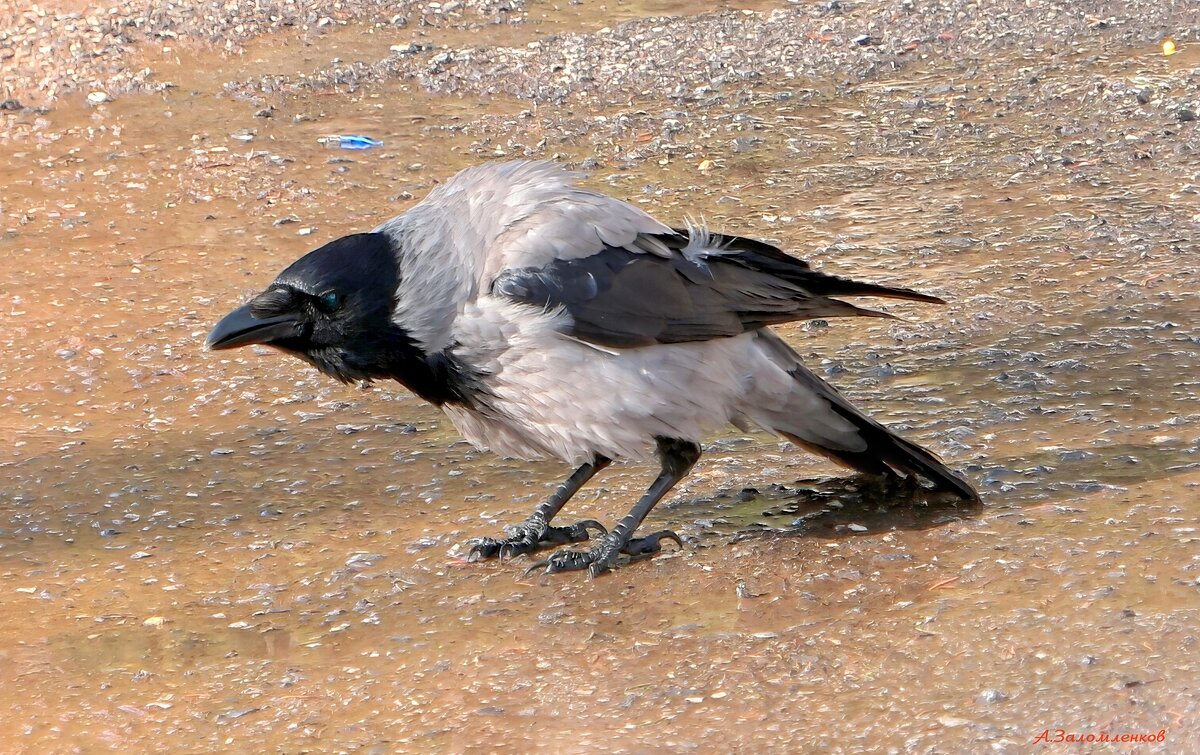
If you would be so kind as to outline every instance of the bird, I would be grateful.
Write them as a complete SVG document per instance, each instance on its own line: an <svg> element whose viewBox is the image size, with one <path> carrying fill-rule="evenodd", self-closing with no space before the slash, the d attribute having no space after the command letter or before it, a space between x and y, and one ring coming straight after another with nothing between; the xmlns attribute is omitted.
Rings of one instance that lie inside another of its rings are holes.
<svg viewBox="0 0 1200 755"><path fill-rule="evenodd" d="M928 489L977 503L978 493L931 452L873 421L809 368L771 326L794 321L838 317L891 317L835 297L883 297L944 305L943 299L904 288L863 282L824 273L764 241L716 232L694 221L672 228L632 204L581 185L582 176L553 161L486 162L466 169L433 188L422 201L370 231L339 237L295 260L262 291L219 321L206 340L211 351L262 343L297 357L341 382L392 380L442 410L463 437L477 447L518 459L555 459L573 466L574 472L522 522L507 527L503 536L470 540L469 560L503 559L564 545L528 568L551 573L587 570L592 577L660 552L664 541L684 545L674 531L637 532L648 513L698 463L704 437L724 427L760 428L865 475L926 480ZM610 529L594 519L561 526L551 521L579 490L613 461L656 457L660 472L631 510Z"/></svg>

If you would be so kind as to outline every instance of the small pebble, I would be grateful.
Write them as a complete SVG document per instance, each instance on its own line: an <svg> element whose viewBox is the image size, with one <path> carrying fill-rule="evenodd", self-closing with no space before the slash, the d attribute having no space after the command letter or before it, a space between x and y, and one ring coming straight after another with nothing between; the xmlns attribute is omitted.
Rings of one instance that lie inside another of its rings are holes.
<svg viewBox="0 0 1200 755"><path fill-rule="evenodd" d="M1000 690L994 689L987 689L978 694L977 701L984 703L993 703L1007 701L1010 695Z"/></svg>

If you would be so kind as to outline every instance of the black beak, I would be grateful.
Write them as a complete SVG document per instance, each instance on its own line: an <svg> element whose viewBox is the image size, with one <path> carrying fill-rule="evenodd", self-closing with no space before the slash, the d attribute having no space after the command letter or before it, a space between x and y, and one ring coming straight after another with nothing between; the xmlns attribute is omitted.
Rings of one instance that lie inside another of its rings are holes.
<svg viewBox="0 0 1200 755"><path fill-rule="evenodd" d="M211 350L223 350L251 344L268 344L274 341L301 335L302 323L298 315L291 314L265 318L256 318L251 312L248 304L235 310L223 318L211 331L206 341L206 347Z"/></svg>

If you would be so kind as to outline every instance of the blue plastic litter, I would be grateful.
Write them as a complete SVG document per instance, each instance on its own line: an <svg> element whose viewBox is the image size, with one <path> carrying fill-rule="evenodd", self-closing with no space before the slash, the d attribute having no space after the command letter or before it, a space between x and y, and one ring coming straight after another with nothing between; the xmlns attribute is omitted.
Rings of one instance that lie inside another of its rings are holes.
<svg viewBox="0 0 1200 755"><path fill-rule="evenodd" d="M343 149L354 150L363 150L383 146L383 142L363 135L331 135L329 136L321 137L320 142L328 146L336 146Z"/></svg>

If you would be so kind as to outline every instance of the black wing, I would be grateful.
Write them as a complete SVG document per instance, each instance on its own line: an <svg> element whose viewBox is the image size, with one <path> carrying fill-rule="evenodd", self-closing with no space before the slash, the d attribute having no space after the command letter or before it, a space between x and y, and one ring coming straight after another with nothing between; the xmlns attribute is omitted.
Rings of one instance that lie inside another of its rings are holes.
<svg viewBox="0 0 1200 755"><path fill-rule="evenodd" d="M505 269L492 283L491 293L546 309L564 307L574 320L566 334L599 345L618 348L704 340L732 336L773 324L798 320L852 315L889 317L884 313L863 309L828 296L879 296L943 303L941 299L904 289L862 283L813 271L807 264L770 245L749 239L711 234L711 253L687 256L681 252L689 244L686 232L652 236L675 253L670 258L608 246L587 258L557 261L541 268Z"/></svg>

